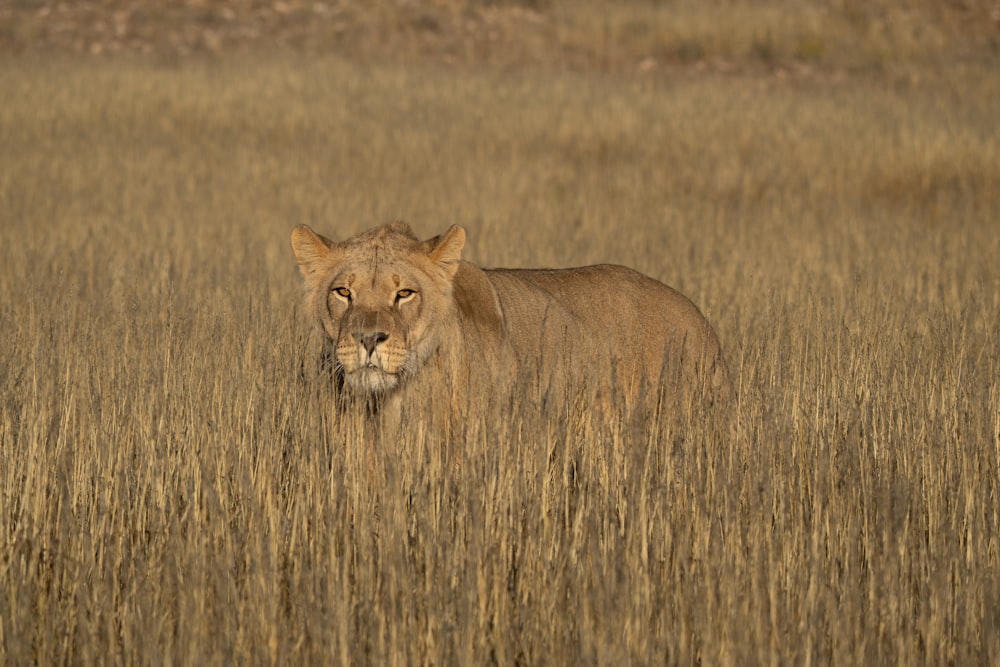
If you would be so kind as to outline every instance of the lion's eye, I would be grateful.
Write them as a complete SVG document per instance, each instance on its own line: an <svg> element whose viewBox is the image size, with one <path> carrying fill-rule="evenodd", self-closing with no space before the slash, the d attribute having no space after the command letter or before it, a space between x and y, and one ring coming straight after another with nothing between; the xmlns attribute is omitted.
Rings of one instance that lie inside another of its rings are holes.
<svg viewBox="0 0 1000 667"><path fill-rule="evenodd" d="M344 299L351 300L351 293L349 289L344 287L338 287L332 289L333 292Z"/></svg>
<svg viewBox="0 0 1000 667"><path fill-rule="evenodd" d="M402 289L397 292L396 299L397 302L405 300L410 298L416 293L415 290L409 289Z"/></svg>

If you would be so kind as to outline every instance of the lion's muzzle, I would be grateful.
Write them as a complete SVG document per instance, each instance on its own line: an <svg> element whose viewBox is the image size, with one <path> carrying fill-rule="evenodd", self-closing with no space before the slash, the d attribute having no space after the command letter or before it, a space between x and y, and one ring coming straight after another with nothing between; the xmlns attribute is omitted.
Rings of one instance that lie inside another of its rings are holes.
<svg viewBox="0 0 1000 667"><path fill-rule="evenodd" d="M400 335L392 333L383 327L385 319L367 314L356 319L357 326L342 333L337 348L337 357L344 374L347 385L354 390L366 393L381 393L393 389L397 384L408 353L405 343Z"/></svg>

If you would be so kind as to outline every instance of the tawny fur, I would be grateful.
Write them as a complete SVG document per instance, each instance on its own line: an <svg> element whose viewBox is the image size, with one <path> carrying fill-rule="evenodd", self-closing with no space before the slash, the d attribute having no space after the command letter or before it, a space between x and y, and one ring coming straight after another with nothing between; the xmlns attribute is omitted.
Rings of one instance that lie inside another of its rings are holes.
<svg viewBox="0 0 1000 667"><path fill-rule="evenodd" d="M459 225L432 239L420 241L405 223L391 223L336 244L302 224L292 232L291 243L306 285L306 308L319 324L333 353L336 372L347 392L372 398L393 412L435 393L449 402L452 417L460 419L479 404L503 405L515 390L535 406L583 390L596 392L612 402L621 399L627 406L644 406L662 398L664 383L670 383L679 400L696 395L712 402L727 391L728 381L718 339L708 321L691 301L670 287L626 267L605 265L559 270L482 269L461 259L466 233Z"/></svg>

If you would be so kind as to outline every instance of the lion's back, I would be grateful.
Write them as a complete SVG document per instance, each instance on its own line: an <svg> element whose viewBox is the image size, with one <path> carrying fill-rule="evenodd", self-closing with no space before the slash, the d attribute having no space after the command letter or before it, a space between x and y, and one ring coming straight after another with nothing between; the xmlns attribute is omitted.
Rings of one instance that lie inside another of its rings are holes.
<svg viewBox="0 0 1000 667"><path fill-rule="evenodd" d="M720 347L714 330L700 311L688 298L666 285L627 267L612 265L596 265L571 269L541 270L496 269L485 272L496 289L514 348L527 363L544 363L553 356L564 359L563 365L548 361L555 372L582 375L611 373L608 364L614 367L619 381L634 386L642 382L658 382L665 371L675 370L685 375L685 383L700 381L713 385L725 380Z"/></svg>

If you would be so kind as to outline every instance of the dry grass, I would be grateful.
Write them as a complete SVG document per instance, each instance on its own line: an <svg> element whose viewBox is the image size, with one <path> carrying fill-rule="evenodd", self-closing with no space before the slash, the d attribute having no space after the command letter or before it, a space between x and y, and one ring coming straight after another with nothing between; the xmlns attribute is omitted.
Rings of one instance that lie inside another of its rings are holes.
<svg viewBox="0 0 1000 667"><path fill-rule="evenodd" d="M717 76L658 78L366 65L290 58L162 67L134 62L24 59L0 65L0 341L0 663L684 664L995 664L1000 656L997 492L1000 488L1000 234L1000 156L995 119L1000 87L992 74L967 68L911 86L852 79L833 85ZM689 293L717 326L738 386L734 418L641 429L593 422L581 407L538 423L471 424L466 437L437 447L418 434L387 449L374 449L362 423L334 423L327 392L307 371L316 355L296 308L300 284L286 238L297 222L340 237L400 216L428 235L457 222L468 226L470 258L487 265L573 265L602 260L630 264Z"/></svg>

